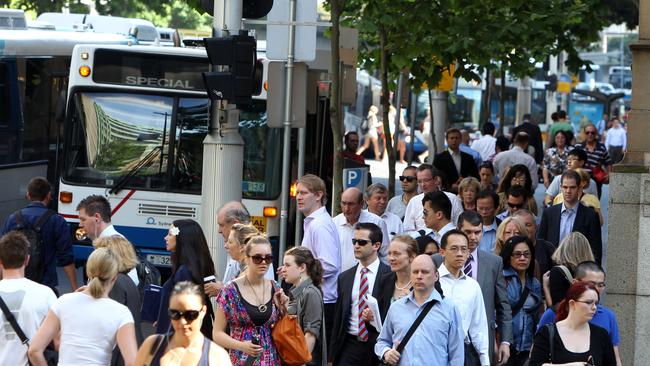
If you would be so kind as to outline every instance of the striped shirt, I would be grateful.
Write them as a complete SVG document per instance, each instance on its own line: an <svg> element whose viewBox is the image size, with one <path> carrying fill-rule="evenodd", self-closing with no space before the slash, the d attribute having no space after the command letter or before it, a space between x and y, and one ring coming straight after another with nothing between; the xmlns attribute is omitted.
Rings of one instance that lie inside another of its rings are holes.
<svg viewBox="0 0 650 366"><path fill-rule="evenodd" d="M607 150L607 149L603 143L597 141L595 149L591 151L587 149L587 143L586 141L575 145L575 148L579 148L586 152L588 158L584 168L590 171L595 167L599 167L602 165L607 166L612 164L612 161Z"/></svg>

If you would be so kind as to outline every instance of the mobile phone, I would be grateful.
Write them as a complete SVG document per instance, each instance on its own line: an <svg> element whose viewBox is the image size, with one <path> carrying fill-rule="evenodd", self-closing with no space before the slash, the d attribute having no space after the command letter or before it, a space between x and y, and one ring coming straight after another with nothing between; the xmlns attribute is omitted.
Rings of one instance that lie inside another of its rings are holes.
<svg viewBox="0 0 650 366"><path fill-rule="evenodd" d="M209 276L208 276L204 278L204 285L205 283L216 282L216 277L213 275Z"/></svg>

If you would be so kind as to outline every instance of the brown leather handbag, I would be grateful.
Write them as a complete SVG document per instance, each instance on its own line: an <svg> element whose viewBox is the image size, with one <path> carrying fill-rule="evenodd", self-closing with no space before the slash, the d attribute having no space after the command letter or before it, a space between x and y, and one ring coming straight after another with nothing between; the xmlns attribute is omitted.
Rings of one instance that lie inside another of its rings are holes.
<svg viewBox="0 0 650 366"><path fill-rule="evenodd" d="M283 365L294 366L304 365L312 360L312 356L308 349L304 334L295 316L285 316L276 322L272 330L272 338L279 356L282 359Z"/></svg>

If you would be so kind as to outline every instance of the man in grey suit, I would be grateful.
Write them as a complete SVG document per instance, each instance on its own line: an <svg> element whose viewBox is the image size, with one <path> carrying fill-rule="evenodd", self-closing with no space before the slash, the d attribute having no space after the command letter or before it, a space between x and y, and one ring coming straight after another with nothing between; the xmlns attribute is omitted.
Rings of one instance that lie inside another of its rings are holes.
<svg viewBox="0 0 650 366"><path fill-rule="evenodd" d="M458 218L458 228L469 237L469 247L470 255L462 272L478 281L481 288L488 321L491 365L502 365L506 363L510 355L510 344L512 340L512 319L511 308L507 296L505 282L503 275L503 265L501 257L494 254L477 249L482 236L482 220L478 213L471 211L465 211ZM432 256L437 266L443 262L443 258L439 253ZM495 330L498 334L500 343L498 350L494 350L495 339Z"/></svg>

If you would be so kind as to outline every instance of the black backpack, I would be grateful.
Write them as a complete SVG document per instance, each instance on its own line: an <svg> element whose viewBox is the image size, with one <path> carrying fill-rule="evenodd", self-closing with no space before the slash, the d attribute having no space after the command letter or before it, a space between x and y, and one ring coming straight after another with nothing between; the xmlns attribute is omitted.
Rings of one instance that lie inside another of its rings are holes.
<svg viewBox="0 0 650 366"><path fill-rule="evenodd" d="M154 285L161 286L161 275L159 269L150 262L142 256L139 262L135 267L139 282L137 286L142 300L144 295L144 290L147 285Z"/></svg>
<svg viewBox="0 0 650 366"><path fill-rule="evenodd" d="M29 252L30 258L25 271L25 277L36 282L41 282L45 270L44 261L44 243L41 231L44 225L55 212L51 210L47 209L36 221L33 226L26 223L20 209L15 212L16 227L13 229L25 235L30 245Z"/></svg>

